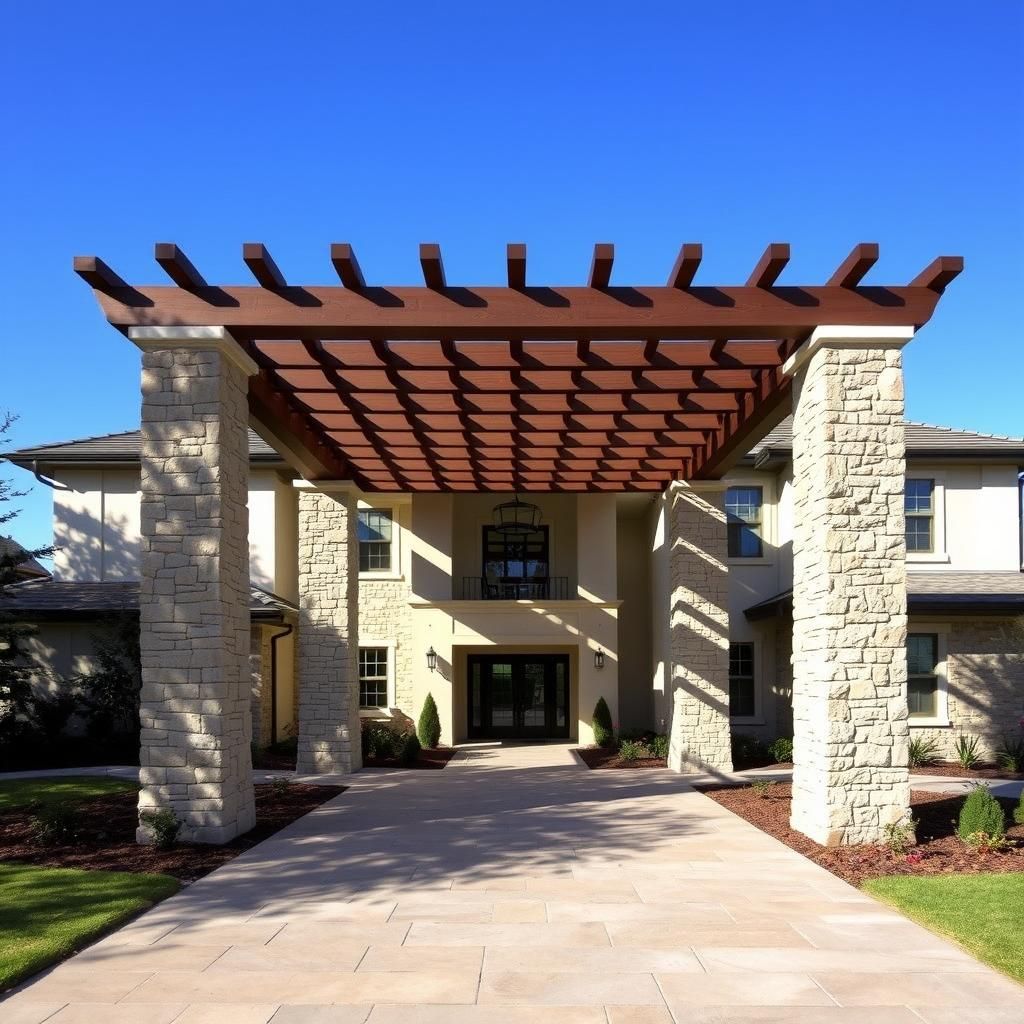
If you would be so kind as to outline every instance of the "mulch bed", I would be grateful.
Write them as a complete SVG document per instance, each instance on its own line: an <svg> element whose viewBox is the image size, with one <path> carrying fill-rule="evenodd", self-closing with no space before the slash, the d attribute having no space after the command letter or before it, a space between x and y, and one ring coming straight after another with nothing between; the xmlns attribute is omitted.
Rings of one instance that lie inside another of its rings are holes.
<svg viewBox="0 0 1024 1024"><path fill-rule="evenodd" d="M591 769L640 769L663 768L667 767L667 762L665 758L649 758L633 761L624 761L616 749L595 747L576 748L575 751L587 765Z"/></svg>
<svg viewBox="0 0 1024 1024"><path fill-rule="evenodd" d="M1011 813L1017 801L1000 799L1008 815L1007 837L1017 845L1005 851L980 853L965 846L955 834L956 822L965 796L918 791L911 792L911 810L917 825L917 844L908 857L895 855L884 846L867 846L828 848L789 828L792 785L780 782L770 787L768 795L762 798L750 787L697 787L709 797L828 870L856 886L868 878L890 875L919 875L1024 871L1024 825L1013 824Z"/></svg>
<svg viewBox="0 0 1024 1024"><path fill-rule="evenodd" d="M959 764L945 763L938 763L916 768L910 768L910 775L931 775L949 777L959 777L967 779L995 779L1018 780L1024 779L1024 773L1008 771L992 764L981 765L971 769L964 769Z"/></svg>
<svg viewBox="0 0 1024 1024"><path fill-rule="evenodd" d="M43 847L33 843L30 834L31 811L21 807L0 815L0 859L43 866L167 874L187 882L200 878L254 846L321 804L343 792L345 787L293 783L283 787L266 784L255 785L257 824L252 830L223 846L181 843L168 850L136 845L137 795L131 792L107 795L76 802L78 837L69 844Z"/></svg>
<svg viewBox="0 0 1024 1024"><path fill-rule="evenodd" d="M454 749L446 747L441 747L433 749L421 749L417 762L411 765L405 765L392 758L367 757L364 762L364 767L375 768L398 768L416 770L439 770L444 768L454 755Z"/></svg>

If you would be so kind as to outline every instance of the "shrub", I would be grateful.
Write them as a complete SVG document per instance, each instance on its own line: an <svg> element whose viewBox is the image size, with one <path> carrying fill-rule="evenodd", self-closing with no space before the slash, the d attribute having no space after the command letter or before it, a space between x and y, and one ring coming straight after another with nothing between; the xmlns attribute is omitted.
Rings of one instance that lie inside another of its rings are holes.
<svg viewBox="0 0 1024 1024"><path fill-rule="evenodd" d="M626 762L633 762L646 759L654 756L652 751L642 740L623 740L619 748L619 754L622 760Z"/></svg>
<svg viewBox="0 0 1024 1024"><path fill-rule="evenodd" d="M983 833L993 841L1005 835L1005 816L1001 805L986 786L978 785L970 792L960 810L957 833L961 840L968 842L968 837L978 833Z"/></svg>
<svg viewBox="0 0 1024 1024"><path fill-rule="evenodd" d="M793 742L791 738L779 737L772 742L767 749L769 753L776 763L791 763L793 759Z"/></svg>
<svg viewBox="0 0 1024 1024"><path fill-rule="evenodd" d="M658 734L651 739L650 744L652 755L657 758L667 759L670 744L668 735Z"/></svg>
<svg viewBox="0 0 1024 1024"><path fill-rule="evenodd" d="M996 752L996 759L999 767L1006 771L1015 773L1024 771L1024 734L1013 738L1005 737Z"/></svg>
<svg viewBox="0 0 1024 1024"><path fill-rule="evenodd" d="M909 767L918 768L930 764L936 760L939 748L935 740L922 737L915 737L910 740L909 747Z"/></svg>
<svg viewBox="0 0 1024 1024"><path fill-rule="evenodd" d="M768 799L772 788L777 785L777 780L756 780L751 783L751 788L756 796L760 799Z"/></svg>
<svg viewBox="0 0 1024 1024"><path fill-rule="evenodd" d="M981 757L980 739L976 736L965 734L957 737L955 744L955 754L957 762L965 769L972 769L980 763Z"/></svg>
<svg viewBox="0 0 1024 1024"><path fill-rule="evenodd" d="M611 714L605 699L601 696L597 702L593 713L592 724L595 740L599 747L611 747L614 742L614 735Z"/></svg>
<svg viewBox="0 0 1024 1024"><path fill-rule="evenodd" d="M74 804L66 801L60 801L41 806L29 819L29 835L32 843L42 846L55 846L72 842L78 836L79 822Z"/></svg>
<svg viewBox="0 0 1024 1024"><path fill-rule="evenodd" d="M1024 792L1023 790L1019 801L1013 812L1014 823L1024 825Z"/></svg>
<svg viewBox="0 0 1024 1024"><path fill-rule="evenodd" d="M421 744L419 739L415 733L408 733L401 735L400 744L397 755L400 764L407 767L415 764L419 757L421 750Z"/></svg>
<svg viewBox="0 0 1024 1024"><path fill-rule="evenodd" d="M376 723L363 728L362 735L363 753L364 757L374 757L387 760L399 758L405 741L405 736L410 734L401 733L387 725Z"/></svg>
<svg viewBox="0 0 1024 1024"><path fill-rule="evenodd" d="M274 795L280 797L287 794L292 784L291 779L286 776L278 776L272 779L271 784L272 791Z"/></svg>
<svg viewBox="0 0 1024 1024"><path fill-rule="evenodd" d="M888 823L884 827L884 843L895 856L905 856L911 847L916 844L915 821L911 818Z"/></svg>
<svg viewBox="0 0 1024 1024"><path fill-rule="evenodd" d="M760 767L770 763L768 751L764 743L756 737L742 734L732 734L731 739L732 758L735 767Z"/></svg>
<svg viewBox="0 0 1024 1024"><path fill-rule="evenodd" d="M182 827L182 823L171 809L163 808L155 811L144 811L140 813L140 822L146 828L153 840L154 844L161 849L168 849L173 846Z"/></svg>
<svg viewBox="0 0 1024 1024"><path fill-rule="evenodd" d="M981 853L1000 851L1006 849L1012 845L1005 835L991 835L983 831L970 833L962 838L966 845Z"/></svg>
<svg viewBox="0 0 1024 1024"><path fill-rule="evenodd" d="M417 734L420 745L425 748L431 749L436 748L440 740L441 728L437 707L432 694L428 692L418 721Z"/></svg>

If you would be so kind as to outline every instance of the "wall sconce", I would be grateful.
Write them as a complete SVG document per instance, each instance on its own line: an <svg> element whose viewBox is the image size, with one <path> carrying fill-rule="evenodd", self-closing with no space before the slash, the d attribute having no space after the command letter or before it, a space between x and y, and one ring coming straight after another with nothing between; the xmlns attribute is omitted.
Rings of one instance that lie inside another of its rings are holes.
<svg viewBox="0 0 1024 1024"><path fill-rule="evenodd" d="M599 648L594 652L594 664L596 669L603 669L605 660L603 649Z"/></svg>
<svg viewBox="0 0 1024 1024"><path fill-rule="evenodd" d="M427 665L431 673L435 671L437 662L437 654L431 645L426 654Z"/></svg>

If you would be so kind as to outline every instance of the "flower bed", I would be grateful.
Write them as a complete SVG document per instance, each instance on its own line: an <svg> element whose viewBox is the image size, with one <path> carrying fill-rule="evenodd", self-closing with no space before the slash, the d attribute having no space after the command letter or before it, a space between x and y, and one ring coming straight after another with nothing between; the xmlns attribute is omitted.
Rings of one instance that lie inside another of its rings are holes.
<svg viewBox="0 0 1024 1024"><path fill-rule="evenodd" d="M942 762L909 769L912 775L931 775L947 777L958 777L968 779L995 779L1018 780L1024 779L1024 772L1014 772L1005 770L993 764L986 764L967 769L955 763Z"/></svg>
<svg viewBox="0 0 1024 1024"><path fill-rule="evenodd" d="M576 748L575 751L590 769L638 769L667 768L667 758L650 757L633 760L624 759L617 748L593 747Z"/></svg>
<svg viewBox="0 0 1024 1024"><path fill-rule="evenodd" d="M364 766L370 768L397 768L415 770L439 770L444 768L454 755L454 749L445 747L440 747L431 749L421 749L415 761L410 764L406 764L394 757L384 757L367 755L364 760Z"/></svg>
<svg viewBox="0 0 1024 1024"><path fill-rule="evenodd" d="M918 791L912 791L911 810L917 825L917 844L908 854L897 855L884 846L823 847L790 827L791 784L777 783L759 792L751 787L697 787L706 795L805 856L854 885L858 885L868 878L891 875L919 875L1024 871L1024 825L1013 824L1012 811L1017 801L1000 800L1008 816L1007 837L1011 845L1003 851L978 852L965 845L956 835L956 820L965 796Z"/></svg>

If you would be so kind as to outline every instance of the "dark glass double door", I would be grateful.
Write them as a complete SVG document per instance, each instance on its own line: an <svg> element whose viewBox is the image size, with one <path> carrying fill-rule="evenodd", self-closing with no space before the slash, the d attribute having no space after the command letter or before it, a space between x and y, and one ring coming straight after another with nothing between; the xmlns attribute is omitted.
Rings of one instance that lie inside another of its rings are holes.
<svg viewBox="0 0 1024 1024"><path fill-rule="evenodd" d="M519 738L523 739L564 738L569 737L569 660L567 655L468 655L468 735L472 738Z"/></svg>

